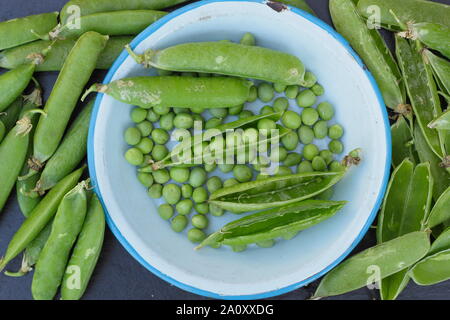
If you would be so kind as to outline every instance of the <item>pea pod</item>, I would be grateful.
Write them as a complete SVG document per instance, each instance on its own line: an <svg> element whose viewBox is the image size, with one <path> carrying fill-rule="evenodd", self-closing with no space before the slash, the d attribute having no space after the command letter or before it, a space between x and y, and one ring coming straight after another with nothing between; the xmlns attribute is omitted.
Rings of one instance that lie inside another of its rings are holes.
<svg viewBox="0 0 450 320"><path fill-rule="evenodd" d="M45 34L55 27L57 23L58 12L52 12L24 17L2 22L0 22L0 50L11 48L19 45L39 39L36 34Z"/></svg>
<svg viewBox="0 0 450 320"><path fill-rule="evenodd" d="M401 21L411 21L420 22L424 21L428 22L437 23L450 27L450 22L448 18L450 14L450 6L438 2L419 0L359 0L357 5L359 13L366 18L370 18L374 15L379 19L383 27L393 30L400 30L400 24L389 11L393 10Z"/></svg>
<svg viewBox="0 0 450 320"><path fill-rule="evenodd" d="M92 100L80 113L71 126L55 153L49 160L45 166L36 185L35 191L41 193L51 188L73 170L84 158L86 154L87 140L90 118L94 103Z"/></svg>
<svg viewBox="0 0 450 320"><path fill-rule="evenodd" d="M428 254L428 256L433 255L438 252L450 249L450 227L447 227L435 240L432 244L432 245Z"/></svg>
<svg viewBox="0 0 450 320"><path fill-rule="evenodd" d="M5 126L6 132L9 132L15 125L18 119L22 109L23 101L22 97L20 95L15 101L2 112L0 112L0 120Z"/></svg>
<svg viewBox="0 0 450 320"><path fill-rule="evenodd" d="M395 168L406 158L410 158L409 159L414 162L415 160L415 153L413 147L413 139L411 130L406 121L404 117L400 115L397 121L391 126L392 148L392 163Z"/></svg>
<svg viewBox="0 0 450 320"><path fill-rule="evenodd" d="M41 52L51 44L52 44L52 49L47 55L44 62L41 64L37 65L35 71L60 71L62 68L65 61L76 42L76 39L68 39L64 40L59 40L55 42L52 41L40 40L4 51L0 53L0 67L10 69L16 68L18 66L29 61L30 54L37 52ZM109 69L113 63L122 51L125 45L131 41L133 37L125 36L119 36L115 37L110 37L104 49L97 60L96 69Z"/></svg>
<svg viewBox="0 0 450 320"><path fill-rule="evenodd" d="M437 82L438 82L440 87L446 94L450 94L450 62L433 54L430 50L424 49L422 52L424 59L425 63L431 65L434 74Z"/></svg>
<svg viewBox="0 0 450 320"><path fill-rule="evenodd" d="M53 188L49 191L30 214L29 216L14 235L8 246L5 256L0 261L0 271L3 270L7 263L13 259L29 245L51 220L57 211L58 206L65 194L69 191L76 185L84 170L84 166L72 173L62 180Z"/></svg>
<svg viewBox="0 0 450 320"><path fill-rule="evenodd" d="M83 89L95 68L98 57L106 44L108 37L94 32L88 32L79 38L77 42L71 51L57 79L50 96L48 99L44 109L47 115L45 118L41 118L37 126L34 138L34 145L33 160L38 168L53 155L57 148L61 140L69 120Z"/></svg>
<svg viewBox="0 0 450 320"><path fill-rule="evenodd" d="M289 204L310 198L321 193L336 184L344 176L345 172L322 172L302 173L283 176L277 176L265 179L242 183L233 186L220 189L210 195L209 203L234 213L240 213L283 206Z"/></svg>
<svg viewBox="0 0 450 320"><path fill-rule="evenodd" d="M333 216L345 205L346 201L335 201L307 200L305 201L297 202L281 207L252 214L231 222L227 224L204 240L196 249L199 249L205 246L210 246L215 247L222 244L231 246L246 245L282 237L288 234L292 234L311 227Z"/></svg>
<svg viewBox="0 0 450 320"><path fill-rule="evenodd" d="M328 273L322 280L314 295L315 298L339 295L348 292L358 289L367 285L372 273L371 268L377 267L377 274L379 271L379 280L383 279L404 269L414 264L426 255L430 248L429 236L427 232L420 231L406 234L363 251L349 258Z"/></svg>
<svg viewBox="0 0 450 320"><path fill-rule="evenodd" d="M305 0L281 0L277 2L279 2L295 7L305 11L315 16L316 16L315 12L312 9L306 2Z"/></svg>
<svg viewBox="0 0 450 320"><path fill-rule="evenodd" d="M247 101L252 83L246 80L242 79L226 77L218 77L200 78L181 76L153 76L149 77L141 77L127 78L114 81L108 84L94 84L85 94L83 98L91 92L99 92L109 95L118 100L127 104L139 106L147 109L158 105L185 108L199 107L204 108L216 108L231 107L242 104Z"/></svg>
<svg viewBox="0 0 450 320"><path fill-rule="evenodd" d="M278 51L256 46L248 46L226 41L217 41L215 42L202 42L186 43L177 45L160 50L147 50L144 54L140 55L133 52L128 45L127 49L131 56L139 63L145 66L165 70L187 72L202 72L241 77L262 80L287 85L300 85L304 82L305 68L303 64L296 56ZM267 61L272 61L268 65Z"/></svg>
<svg viewBox="0 0 450 320"><path fill-rule="evenodd" d="M2 121L0 119L0 143L1 143L3 139L6 134L6 128Z"/></svg>
<svg viewBox="0 0 450 320"><path fill-rule="evenodd" d="M394 171L391 177L381 212L378 219L377 236L378 243L382 243L391 240L408 233L422 230L431 205L433 184L431 176L429 163L418 164L414 169L414 164L406 158ZM383 300L394 300L406 286L409 281L408 270L407 268L381 280L380 295Z"/></svg>
<svg viewBox="0 0 450 320"><path fill-rule="evenodd" d="M439 252L427 257L419 262L411 269L410 274L415 283L419 285L431 285L439 283L450 279L450 248Z"/></svg>
<svg viewBox="0 0 450 320"><path fill-rule="evenodd" d="M450 187L448 187L441 195L436 201L436 202L430 213L429 217L427 221L427 225L430 229L450 219Z"/></svg>
<svg viewBox="0 0 450 320"><path fill-rule="evenodd" d="M80 299L86 289L100 254L103 243L105 227L105 219L102 206L96 195L93 195L89 203L89 207L84 224L76 243L73 252L66 268L61 287L61 300L76 300Z"/></svg>
<svg viewBox="0 0 450 320"><path fill-rule="evenodd" d="M34 300L50 300L54 298L57 290L61 283L71 250L82 228L85 218L87 210L87 198L86 194L87 182L83 181L66 194L61 201L54 219L49 237L41 252L36 265L31 288Z"/></svg>
<svg viewBox="0 0 450 320"><path fill-rule="evenodd" d="M448 110L432 121L428 124L428 127L434 129L446 130L450 130L450 109L448 109Z"/></svg>
<svg viewBox="0 0 450 320"><path fill-rule="evenodd" d="M78 12L74 10L74 5L76 9L78 9L81 16L91 15L96 13L129 10L158 10L173 6L188 1L186 0L129 0L125 1L121 0L97 0L93 1L89 0L71 0L63 7L60 13L60 18L62 23L65 24L71 19L71 15Z"/></svg>

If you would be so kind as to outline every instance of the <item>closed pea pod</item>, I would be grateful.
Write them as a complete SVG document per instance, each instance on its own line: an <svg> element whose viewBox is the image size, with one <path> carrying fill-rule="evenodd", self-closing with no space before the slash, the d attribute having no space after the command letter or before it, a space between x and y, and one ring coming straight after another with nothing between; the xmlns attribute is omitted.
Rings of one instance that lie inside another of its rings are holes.
<svg viewBox="0 0 450 320"><path fill-rule="evenodd" d="M431 211L426 224L430 229L450 219L450 187L448 187L441 195L436 201Z"/></svg>
<svg viewBox="0 0 450 320"><path fill-rule="evenodd" d="M425 63L431 65L433 72L435 76L436 80L443 91L450 95L450 63L449 61L439 57L431 52L431 51L425 48L422 52L424 59Z"/></svg>
<svg viewBox="0 0 450 320"><path fill-rule="evenodd" d="M61 300L76 300L80 299L86 289L100 254L104 239L105 223L104 211L100 202L96 195L93 195L89 202L89 206L84 223L67 266L61 286ZM79 285L73 285L73 281L79 281Z"/></svg>
<svg viewBox="0 0 450 320"><path fill-rule="evenodd" d="M392 163L395 168L406 158L410 158L409 159L414 162L416 157L415 158L413 147L413 141L412 132L403 116L400 116L396 122L391 126L392 148Z"/></svg>
<svg viewBox="0 0 450 320"><path fill-rule="evenodd" d="M427 257L420 261L411 269L410 274L415 283L419 285L430 285L442 282L450 279L450 248L445 250L444 250Z"/></svg>
<svg viewBox="0 0 450 320"><path fill-rule="evenodd" d="M0 112L0 120L4 125L7 133L8 132L15 126L15 125L17 121L22 110L23 104L23 98L19 97L9 106L2 112Z"/></svg>

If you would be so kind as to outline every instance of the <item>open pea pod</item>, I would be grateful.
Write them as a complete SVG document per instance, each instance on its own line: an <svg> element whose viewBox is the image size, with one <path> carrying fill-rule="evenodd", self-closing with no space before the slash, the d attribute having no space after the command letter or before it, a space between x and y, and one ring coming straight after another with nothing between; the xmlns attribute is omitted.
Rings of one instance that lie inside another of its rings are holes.
<svg viewBox="0 0 450 320"><path fill-rule="evenodd" d="M416 264L410 271L410 275L416 284L425 286L426 285L431 285L439 283L450 279L450 249L447 249L434 254L425 258Z"/></svg>
<svg viewBox="0 0 450 320"><path fill-rule="evenodd" d="M434 129L446 130L450 130L450 109L448 109L448 110L438 117L432 121L428 124L428 127Z"/></svg>
<svg viewBox="0 0 450 320"><path fill-rule="evenodd" d="M365 250L353 256L346 260L331 271L323 278L315 293L313 298L332 296L338 295L361 288L371 283L371 276L374 276L374 280L378 281L409 267L418 261L426 255L430 248L429 233L422 231L407 234Z"/></svg>
<svg viewBox="0 0 450 320"><path fill-rule="evenodd" d="M431 65L434 74L437 82L438 82L439 86L447 95L450 94L450 62L447 60L439 57L426 48L422 51L424 58L425 62Z"/></svg>
<svg viewBox="0 0 450 320"><path fill-rule="evenodd" d="M408 158L415 163L416 155L413 146L413 141L412 132L407 122L404 117L400 115L397 121L391 126L392 148L392 163L395 168L406 158Z"/></svg>
<svg viewBox="0 0 450 320"><path fill-rule="evenodd" d="M391 178L380 215L378 219L377 236L378 243L382 243L393 239L408 233L422 230L431 205L433 184L429 163L424 163L417 165L414 169L414 164L406 158L394 171ZM409 281L408 269L404 269L382 280L380 288L380 295L383 300L394 300L406 286Z"/></svg>
<svg viewBox="0 0 450 320"><path fill-rule="evenodd" d="M233 246L240 246L273 239L281 237L295 233L313 226L335 215L346 203L345 201L306 200L294 203L281 207L255 213L229 223L216 232L212 234L199 245L196 249L198 249L208 245L214 247L223 244Z"/></svg>
<svg viewBox="0 0 450 320"><path fill-rule="evenodd" d="M427 221L427 225L430 229L450 219L450 185L441 195L437 200L434 206L431 211Z"/></svg>
<svg viewBox="0 0 450 320"><path fill-rule="evenodd" d="M341 180L345 173L344 171L339 172L318 172L302 173L283 176L277 176L265 179L242 183L233 186L220 189L210 195L209 203L217 206L234 213L240 213L271 208L284 206L292 203L311 198L323 192L331 187Z"/></svg>

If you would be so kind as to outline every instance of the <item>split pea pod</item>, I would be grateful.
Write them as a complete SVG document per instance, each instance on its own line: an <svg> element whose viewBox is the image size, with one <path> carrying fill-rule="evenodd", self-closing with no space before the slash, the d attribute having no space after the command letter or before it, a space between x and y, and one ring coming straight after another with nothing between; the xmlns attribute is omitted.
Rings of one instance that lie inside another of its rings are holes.
<svg viewBox="0 0 450 320"><path fill-rule="evenodd" d="M311 227L333 216L345 205L346 201L335 201L308 200L294 203L281 207L255 213L229 223L216 232L212 234L201 243L196 249L199 249L205 246L210 246L215 247L219 245L241 246L282 237L288 234L293 234Z"/></svg>
<svg viewBox="0 0 450 320"><path fill-rule="evenodd" d="M7 250L4 256L0 261L0 270L3 270L6 265L28 246L53 218L61 201L65 194L71 190L76 185L84 170L84 166L72 173L62 180L53 188L47 193L31 213L14 235L8 246Z"/></svg>
<svg viewBox="0 0 450 320"><path fill-rule="evenodd" d="M87 199L86 190L88 182L83 181L65 195L61 201L54 219L49 237L41 252L35 268L32 284L32 295L35 300L49 300L53 299L61 283L71 250L82 228L85 218L87 210Z"/></svg>
<svg viewBox="0 0 450 320"><path fill-rule="evenodd" d="M400 111L406 100L404 86L399 69L377 30L370 30L358 13L352 0L331 0L329 4L331 16L336 30L346 38L361 57L373 75L382 93L386 105L392 109Z"/></svg>
<svg viewBox="0 0 450 320"><path fill-rule="evenodd" d="M141 77L127 78L114 81L108 84L95 84L85 93L84 97L91 92L98 92L107 94L124 103L139 106L147 109L158 105L165 106L185 108L199 107L204 108L219 108L236 106L245 103L248 97L252 83L243 79L227 77L214 77L202 78L182 76L152 76L150 77Z"/></svg>
<svg viewBox="0 0 450 320"><path fill-rule="evenodd" d="M92 100L88 105L85 106L73 123L66 134L60 145L52 157L48 161L45 166L36 185L35 191L39 192L43 192L51 188L73 170L84 158L86 154L87 140L90 118L94 103Z"/></svg>
<svg viewBox="0 0 450 320"><path fill-rule="evenodd" d="M415 162L416 155L413 146L413 141L412 132L407 122L404 117L400 115L397 121L391 126L392 148L392 163L394 167L398 167L405 158L409 158L413 162Z"/></svg>
<svg viewBox="0 0 450 320"><path fill-rule="evenodd" d="M422 53L423 53L425 63L427 63L431 65L434 74L437 82L438 82L439 86L443 92L450 95L450 62L445 59L441 58L434 54L429 50L423 49Z"/></svg>
<svg viewBox="0 0 450 320"><path fill-rule="evenodd" d="M378 267L377 271L380 280L398 272L414 264L426 255L430 248L429 234L427 232L420 231L407 234L365 250L351 257L340 264L331 271L323 278L316 291L313 298L318 298L338 295L358 289L368 284L368 278L375 272L370 268Z"/></svg>
<svg viewBox="0 0 450 320"><path fill-rule="evenodd" d="M441 195L436 201L431 211L427 221L427 225L430 229L450 219L450 187L448 187Z"/></svg>
<svg viewBox="0 0 450 320"><path fill-rule="evenodd" d="M37 34L43 34L47 33L57 25L58 12L52 12L14 19L8 21L0 22L0 50L11 48L19 45L39 39Z"/></svg>
<svg viewBox="0 0 450 320"><path fill-rule="evenodd" d="M34 145L33 160L38 168L54 154L61 140L69 120L84 87L88 81L96 65L98 58L106 44L108 37L94 32L87 32L79 38L67 58L44 108L47 115L46 118L42 117L38 123L34 137Z"/></svg>
<svg viewBox="0 0 450 320"><path fill-rule="evenodd" d="M10 69L12 69L20 65L29 61L30 55L36 52L40 52L52 44L52 49L47 55L43 63L36 66L35 71L61 71L65 61L78 39L66 39L64 40L58 40L55 42L47 40L40 40L4 51L0 53L0 67ZM124 48L124 46L132 40L132 37L126 36L118 36L116 37L110 37L104 49L97 60L96 69L109 69Z"/></svg>
<svg viewBox="0 0 450 320"><path fill-rule="evenodd" d="M215 42L197 42L180 44L160 50L147 50L141 55L134 53L129 46L127 48L128 52L137 62L142 64L146 67L153 67L158 69L185 72L202 72L241 77L262 80L287 85L302 85L305 73L305 68L302 62L296 56L286 53L266 48L255 46L250 46L224 41L217 41Z"/></svg>
<svg viewBox="0 0 450 320"><path fill-rule="evenodd" d="M95 193L89 202L89 206L85 220L81 231L76 243L69 261L67 265L61 287L61 300L80 300L85 291L95 267L100 254L104 239L105 223L104 211L100 202Z"/></svg>

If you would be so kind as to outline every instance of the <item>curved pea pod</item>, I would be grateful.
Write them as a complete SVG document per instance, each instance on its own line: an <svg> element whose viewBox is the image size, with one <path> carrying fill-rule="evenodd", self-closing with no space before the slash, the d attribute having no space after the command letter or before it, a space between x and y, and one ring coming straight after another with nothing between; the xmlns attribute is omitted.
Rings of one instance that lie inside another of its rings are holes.
<svg viewBox="0 0 450 320"><path fill-rule="evenodd" d="M13 259L28 246L53 218L61 201L65 194L71 190L77 183L83 172L85 167L82 167L72 173L62 180L45 195L14 235L8 246L7 250L4 256L0 261L0 271L5 267L7 263Z"/></svg>
<svg viewBox="0 0 450 320"><path fill-rule="evenodd" d="M448 187L441 195L436 201L431 211L427 221L427 225L430 229L450 219L450 187Z"/></svg>
<svg viewBox="0 0 450 320"><path fill-rule="evenodd" d="M233 186L220 189L211 194L209 201L212 204L234 213L240 213L283 206L289 204L310 198L323 192L334 185L341 180L345 173L343 170L342 172L322 172L304 173L281 176L277 176L265 179L242 183Z"/></svg>
<svg viewBox="0 0 450 320"><path fill-rule="evenodd" d="M52 12L24 17L2 22L0 22L0 50L2 50L13 47L39 39L37 34L45 34L54 28L57 24L58 12Z"/></svg>
<svg viewBox="0 0 450 320"><path fill-rule="evenodd" d="M375 29L370 30L358 13L352 0L331 0L329 4L331 16L336 30L346 38L361 57L375 78L384 98L385 103L389 108L400 111L406 100L404 86L399 69L383 40Z"/></svg>
<svg viewBox="0 0 450 320"><path fill-rule="evenodd" d="M108 84L94 84L85 94L83 98L91 92L100 92L111 96L117 100L125 103L142 107L147 109L158 105L185 108L199 107L206 108L216 108L231 107L243 104L248 98L252 82L242 79L227 77L216 77L202 78L179 76L152 76L150 77L141 77L127 78L114 81Z"/></svg>
<svg viewBox="0 0 450 320"><path fill-rule="evenodd" d="M70 259L66 268L61 288L61 300L77 300L81 298L86 289L99 257L103 243L105 227L105 221L104 212L101 204L96 195L93 195L89 203L89 207L86 218Z"/></svg>
<svg viewBox="0 0 450 320"><path fill-rule="evenodd" d="M73 123L56 151L46 164L40 176L39 182L37 180L35 191L41 193L51 188L73 170L84 158L86 154L87 142L87 138L89 127L90 118L94 103L92 100L88 105L85 106Z"/></svg>
<svg viewBox="0 0 450 320"><path fill-rule="evenodd" d="M69 120L81 94L84 87L88 81L96 65L99 56L106 44L108 37L94 32L87 32L79 38L69 55L58 77L44 109L47 115L39 120L34 137L34 145L33 160L38 168L53 155L57 148L61 140Z"/></svg>
<svg viewBox="0 0 450 320"><path fill-rule="evenodd" d="M317 16L316 15L312 8L307 4L305 0L280 0L276 2L278 2L282 3L298 8L307 12L315 16Z"/></svg>
<svg viewBox="0 0 450 320"><path fill-rule="evenodd" d="M428 255L429 256L444 250L450 249L450 227L447 227L435 240L432 244L429 252Z"/></svg>
<svg viewBox="0 0 450 320"><path fill-rule="evenodd" d="M87 196L86 194L87 182L83 181L65 195L61 201L54 219L49 237L41 252L36 265L31 288L34 300L50 300L54 298L57 290L61 283L71 250L82 228L85 218L87 210Z"/></svg>
<svg viewBox="0 0 450 320"><path fill-rule="evenodd" d="M415 152L413 146L413 139L411 130L407 122L404 117L400 115L397 121L391 126L392 148L392 163L395 168L406 158L407 158L414 162L416 157Z"/></svg>
<svg viewBox="0 0 450 320"><path fill-rule="evenodd" d="M299 85L303 83L305 71L304 65L296 56L286 53L266 48L255 46L249 46L226 41L218 41L214 42L197 42L180 44L160 50L147 50L144 54L140 55L133 52L128 45L127 49L131 56L139 63L145 66L165 70L187 72L204 72L262 80L287 85Z"/></svg>
<svg viewBox="0 0 450 320"><path fill-rule="evenodd" d="M15 101L2 112L0 112L0 120L5 126L6 132L9 132L15 125L18 119L22 109L23 104L23 100L21 96L19 96Z"/></svg>
<svg viewBox="0 0 450 320"><path fill-rule="evenodd" d="M450 16L450 6L438 2L419 0L359 0L357 4L359 14L367 18L370 18L376 15L375 19L380 19L382 26L388 29L394 30L398 30L401 28L399 23L390 12L390 10L394 11L400 20L401 21L413 21L417 22L424 21L441 24L450 27L449 14Z"/></svg>
<svg viewBox="0 0 450 320"><path fill-rule="evenodd" d="M67 39L65 40L58 40L54 42L47 40L40 40L17 47L6 50L0 53L0 67L10 69L12 69L24 63L28 62L30 55L36 52L41 52L52 44L52 49L47 55L44 62L41 64L37 65L35 71L61 71L65 61L75 44L77 39ZM104 49L97 60L96 69L109 69L124 48L124 46L132 40L132 37L126 36L118 36L116 37L110 37Z"/></svg>
<svg viewBox="0 0 450 320"><path fill-rule="evenodd" d="M427 49L423 49L422 54L423 54L425 63L431 65L434 74L437 82L442 91L450 95L450 62L444 59L439 57L431 52L431 51Z"/></svg>
<svg viewBox="0 0 450 320"><path fill-rule="evenodd" d="M79 11L80 16L90 15L95 13L128 10L158 10L173 6L188 1L186 0L129 0L125 1L121 0L97 0L93 1L89 0L71 0L61 9L60 16L61 22L64 24L71 20L73 15ZM78 10L74 10L74 5L75 7Z"/></svg>
<svg viewBox="0 0 450 320"><path fill-rule="evenodd" d="M65 39L78 37L87 32L92 31L105 35L113 36L132 35L137 35L147 27L167 14L167 12L150 10L123 10L125 11L102 12L89 15L83 16L72 21L65 25L60 25L53 30L46 36L42 37L43 40ZM74 24L79 26L74 28Z"/></svg>
<svg viewBox="0 0 450 320"><path fill-rule="evenodd" d="M422 230L431 205L433 184L431 176L430 167L429 163L424 163L417 165L414 169L414 164L406 158L394 171L391 177L381 212L378 219L377 236L378 243L382 243L411 232ZM380 295L383 300L395 300L409 282L408 269L405 269L382 280L380 286Z"/></svg>
<svg viewBox="0 0 450 320"><path fill-rule="evenodd" d="M450 109L448 109L448 110L432 121L428 124L428 127L434 129L446 130L450 130Z"/></svg>
<svg viewBox="0 0 450 320"><path fill-rule="evenodd" d="M416 264L410 271L410 275L416 284L424 286L436 284L450 279L450 249L447 249L434 254L425 258Z"/></svg>
<svg viewBox="0 0 450 320"><path fill-rule="evenodd" d="M407 234L365 250L351 257L343 262L327 274L322 280L314 295L315 298L325 297L338 295L358 289L372 283L373 271L376 267L378 280L383 279L404 269L414 264L426 255L430 248L429 234L427 232L419 231Z"/></svg>
<svg viewBox="0 0 450 320"><path fill-rule="evenodd" d="M307 200L290 204L282 207L259 212L252 214L231 222L227 224L204 240L196 249L199 249L205 246L210 246L214 247L218 245L240 246L273 239L296 233L311 227L335 215L346 203L345 201L335 201Z"/></svg>

